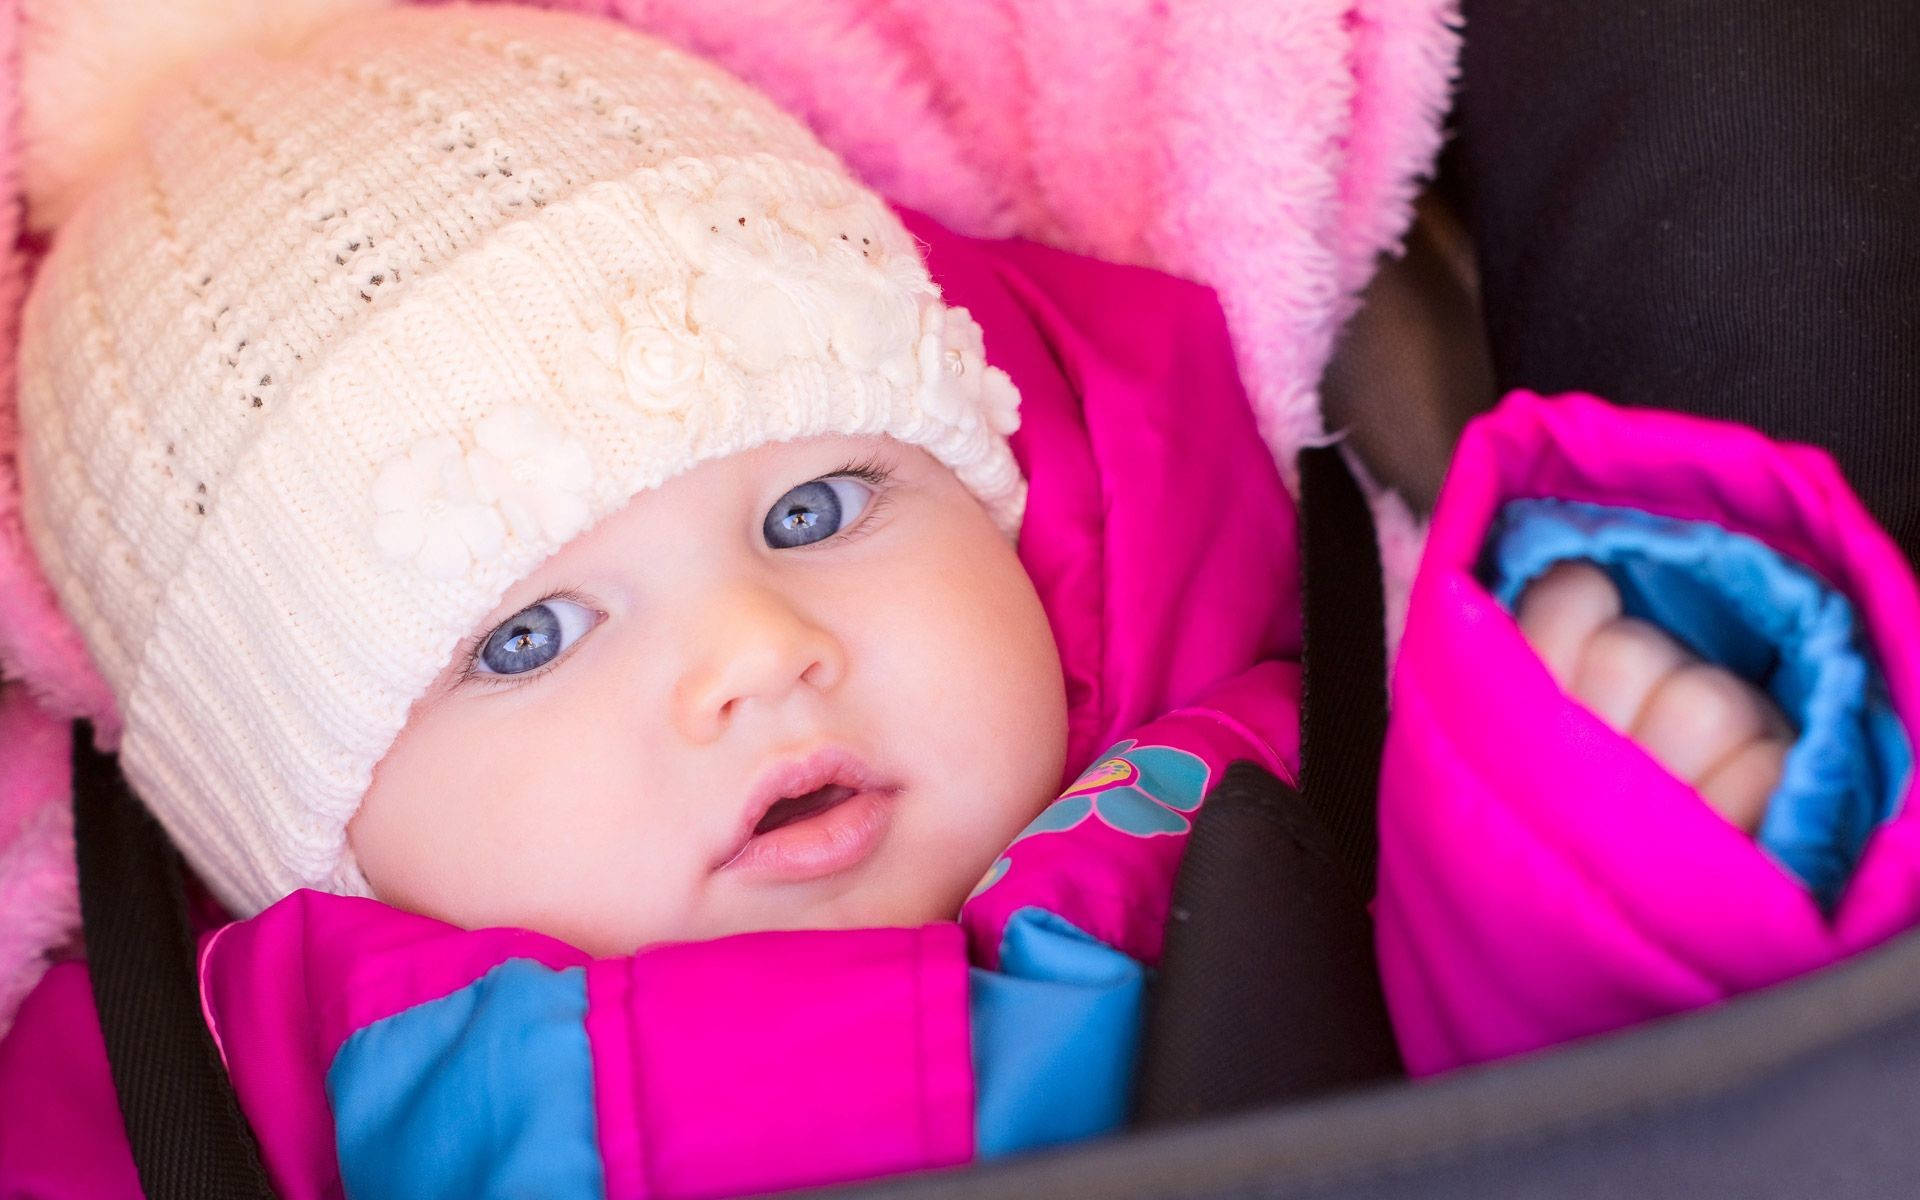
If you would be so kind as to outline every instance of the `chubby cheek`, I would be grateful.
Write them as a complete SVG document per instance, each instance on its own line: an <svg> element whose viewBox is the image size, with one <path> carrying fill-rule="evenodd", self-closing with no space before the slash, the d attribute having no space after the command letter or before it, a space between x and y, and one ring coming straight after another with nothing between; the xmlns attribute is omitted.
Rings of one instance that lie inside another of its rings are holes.
<svg viewBox="0 0 1920 1200"><path fill-rule="evenodd" d="M596 720L579 720L572 704L519 705L513 695L469 697L411 722L375 771L374 784L349 828L349 841L378 899L467 928L508 925L538 930L596 953L616 951L628 938L639 944L653 928L670 928L680 919L686 898L672 890L677 867L653 854L673 836L644 812L650 782L637 770L635 746L610 735L604 707L591 703Z"/></svg>
<svg viewBox="0 0 1920 1200"><path fill-rule="evenodd" d="M897 736L917 749L911 764L921 795L913 820L933 888L927 919L950 918L993 859L1056 793L1066 757L1066 705L1058 654L1042 606L1010 547L995 534L962 560L899 582L879 633L891 642L880 654L911 669L892 676L886 688L899 704Z"/></svg>

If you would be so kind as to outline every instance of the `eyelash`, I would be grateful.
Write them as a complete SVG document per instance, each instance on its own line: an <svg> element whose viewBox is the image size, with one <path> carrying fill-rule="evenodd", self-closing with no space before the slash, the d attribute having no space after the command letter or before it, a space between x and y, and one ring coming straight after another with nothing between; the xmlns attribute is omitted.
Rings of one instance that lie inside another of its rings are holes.
<svg viewBox="0 0 1920 1200"><path fill-rule="evenodd" d="M549 662L531 671L515 675L502 675L478 672L474 668L478 653L499 625L463 641L455 653L464 665L454 686L459 687L474 684L491 689L517 686L537 679L555 669L572 655L573 646ZM569 601L595 614L596 619L588 634L604 619L606 614L597 608L579 588L568 586L551 592L523 607L522 611L557 600Z"/></svg>
<svg viewBox="0 0 1920 1200"><path fill-rule="evenodd" d="M893 480L893 471L875 456L861 461L847 463L839 468L812 478L817 479L845 477L858 479L873 489L873 493L854 526L813 545L797 548L802 551L815 550L826 546L846 543L864 536L873 530L875 516L884 509L890 497L889 485ZM794 553L792 549L780 553Z"/></svg>
<svg viewBox="0 0 1920 1200"><path fill-rule="evenodd" d="M835 470L814 478L849 477L858 478L877 488L883 486L892 479L892 471L875 456L859 462L850 462Z"/></svg>

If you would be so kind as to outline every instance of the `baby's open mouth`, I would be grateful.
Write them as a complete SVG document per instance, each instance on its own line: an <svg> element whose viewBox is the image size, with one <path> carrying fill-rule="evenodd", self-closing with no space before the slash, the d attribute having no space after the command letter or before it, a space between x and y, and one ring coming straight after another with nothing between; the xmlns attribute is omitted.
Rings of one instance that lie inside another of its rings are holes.
<svg viewBox="0 0 1920 1200"><path fill-rule="evenodd" d="M730 849L714 861L714 870L727 870L733 877L757 883L795 883L819 878L853 868L875 853L884 839L902 782L871 767L849 751L829 747L802 758L775 763L752 788Z"/></svg>
<svg viewBox="0 0 1920 1200"><path fill-rule="evenodd" d="M856 794L855 789L841 784L828 784L800 795L783 798L770 807L753 829L753 835L758 836L813 817L829 810Z"/></svg>

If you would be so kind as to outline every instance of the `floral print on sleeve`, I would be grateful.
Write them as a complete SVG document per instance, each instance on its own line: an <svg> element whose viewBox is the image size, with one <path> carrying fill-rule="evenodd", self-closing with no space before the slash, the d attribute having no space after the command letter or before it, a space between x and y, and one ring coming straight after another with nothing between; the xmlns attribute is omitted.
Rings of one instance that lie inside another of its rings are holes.
<svg viewBox="0 0 1920 1200"><path fill-rule="evenodd" d="M1121 833L1140 838L1184 834L1207 792L1210 772L1206 761L1193 753L1169 746L1140 745L1130 738L1111 747L1013 840L1015 846L1028 838L1066 831L1093 819ZM1003 852L974 891L975 897L998 883L1010 869L1010 859Z"/></svg>

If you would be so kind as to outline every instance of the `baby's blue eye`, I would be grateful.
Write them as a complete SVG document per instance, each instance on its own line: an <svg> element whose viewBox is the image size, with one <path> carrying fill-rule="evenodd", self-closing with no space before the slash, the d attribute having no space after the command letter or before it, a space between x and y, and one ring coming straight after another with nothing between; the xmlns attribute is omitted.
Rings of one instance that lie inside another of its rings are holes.
<svg viewBox="0 0 1920 1200"><path fill-rule="evenodd" d="M520 611L496 627L487 637L475 654L472 666L474 674L504 676L524 674L550 663L593 626L594 614L579 604L559 598L550 598Z"/></svg>
<svg viewBox="0 0 1920 1200"><path fill-rule="evenodd" d="M767 545L774 549L796 548L824 540L852 524L864 510L873 495L872 489L860 480L849 476L831 476L802 484L788 491L769 510L763 522L763 532Z"/></svg>

